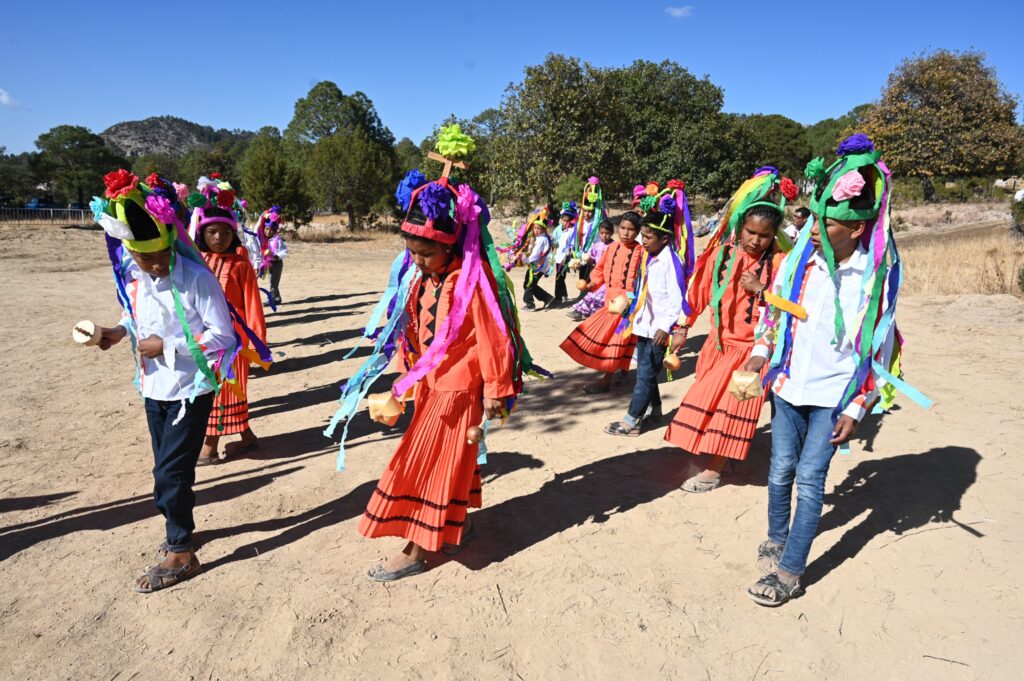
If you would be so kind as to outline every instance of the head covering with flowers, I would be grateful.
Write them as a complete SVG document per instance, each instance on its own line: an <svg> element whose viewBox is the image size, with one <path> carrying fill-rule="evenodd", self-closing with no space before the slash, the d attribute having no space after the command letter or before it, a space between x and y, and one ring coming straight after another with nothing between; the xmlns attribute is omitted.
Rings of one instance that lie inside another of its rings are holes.
<svg viewBox="0 0 1024 681"><path fill-rule="evenodd" d="M399 399L439 364L466 322L470 300L480 294L497 327L506 334L513 361L513 383L517 395L521 392L524 375L547 376L547 372L535 365L521 334L512 284L505 273L487 227L491 215L484 201L468 184L457 185L444 176L430 183L419 170L411 170L401 181L394 195L405 214L401 227L403 233L452 246L452 252L462 257L461 272L456 282L448 314L428 347L390 389ZM341 420L346 421L337 463L340 471L344 466L344 443L351 418L372 385L384 372L400 345L406 343L407 317L411 302L418 293L421 274L406 249L393 260L385 294L375 307L363 332L362 340L373 341L374 345L366 361L342 387L341 405L324 434L330 437ZM446 127L439 136L439 149L449 161L473 150L472 139ZM546 208L541 217L534 216L530 223L548 218ZM515 406L516 397L511 397L507 405L509 412ZM442 149L440 140L449 140Z"/></svg>

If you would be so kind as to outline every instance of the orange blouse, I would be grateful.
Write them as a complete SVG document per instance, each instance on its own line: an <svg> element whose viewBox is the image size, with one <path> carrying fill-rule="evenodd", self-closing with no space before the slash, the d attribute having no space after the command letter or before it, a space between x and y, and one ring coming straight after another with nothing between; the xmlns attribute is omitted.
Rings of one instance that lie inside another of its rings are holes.
<svg viewBox="0 0 1024 681"><path fill-rule="evenodd" d="M203 252L204 259L219 281L228 301L245 321L246 325L262 340L266 340L266 326L261 297L255 273L244 247L239 247L235 251L222 253ZM243 342L243 347L249 347L250 343L246 335L239 326L235 325L236 330Z"/></svg>
<svg viewBox="0 0 1024 681"><path fill-rule="evenodd" d="M484 397L496 400L515 395L512 378L512 349L508 337L498 328L478 288L472 297L462 326L440 363L422 379L430 390L447 392L482 391ZM449 314L455 288L461 273L461 259L455 259L441 276L422 276L413 283L415 295L411 296L408 310L410 319L406 331L407 346L403 343L402 356L406 370L412 366L422 353L427 349ZM492 273L485 270L489 285L496 288Z"/></svg>
<svg viewBox="0 0 1024 681"><path fill-rule="evenodd" d="M722 296L720 307L721 344L733 346L753 344L755 329L761 316L762 308L756 296L746 291L740 283L743 274L748 271L756 273L766 288L771 285L771 281L781 264L784 254L776 253L763 261L740 249L729 281ZM708 257L692 277L688 291L688 301L693 311L687 319L687 325L692 325L710 304L712 296L712 287L717 251L722 248L733 249L732 245L716 246L716 251ZM725 253L719 277L726 277L729 252ZM708 339L717 338L719 329L712 328Z"/></svg>
<svg viewBox="0 0 1024 681"><path fill-rule="evenodd" d="M634 242L630 245L626 245L618 240L607 247L590 275L589 291L595 291L603 285L607 285L606 294L606 300L612 300L618 296L632 291L644 251L638 242Z"/></svg>

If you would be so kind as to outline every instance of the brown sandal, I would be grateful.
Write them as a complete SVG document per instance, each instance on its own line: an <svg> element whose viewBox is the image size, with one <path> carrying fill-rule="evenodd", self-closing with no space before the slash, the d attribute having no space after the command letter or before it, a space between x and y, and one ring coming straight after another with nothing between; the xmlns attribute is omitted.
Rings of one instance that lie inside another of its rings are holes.
<svg viewBox="0 0 1024 681"><path fill-rule="evenodd" d="M149 587L143 587L133 583L133 590L138 593L152 593L169 587L193 577L201 571L201 564L194 554L186 565L174 568L167 568L157 565L150 567L141 576L148 578Z"/></svg>

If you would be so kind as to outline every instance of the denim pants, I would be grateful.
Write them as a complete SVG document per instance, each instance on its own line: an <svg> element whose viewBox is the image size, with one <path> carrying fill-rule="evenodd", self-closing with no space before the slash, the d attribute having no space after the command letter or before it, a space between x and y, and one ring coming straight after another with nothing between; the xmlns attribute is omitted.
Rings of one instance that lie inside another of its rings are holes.
<svg viewBox="0 0 1024 681"><path fill-rule="evenodd" d="M155 463L153 470L154 482L154 502L166 521L166 539L169 551L180 552L192 549L192 535L194 528L193 512L195 497L193 490L196 463L203 445L214 398L213 392L196 397L193 403L185 402L186 410L182 419L174 426L183 402L145 399L145 408L151 437Z"/></svg>
<svg viewBox="0 0 1024 681"><path fill-rule="evenodd" d="M790 574L803 575L812 543L815 536L822 511L825 483L830 463L837 447L829 443L834 427L831 407L795 406L774 394L774 414L772 420L772 452L768 482L769 502L768 506L769 538L773 543L785 545L779 567ZM791 521L791 500L794 480L797 487L797 504Z"/></svg>
<svg viewBox="0 0 1024 681"><path fill-rule="evenodd" d="M637 426L650 408L660 411L661 407L661 400L658 382L658 377L663 366L664 348L654 344L652 339L638 335L636 349L636 359L637 365L636 380L632 397L624 423L632 428Z"/></svg>

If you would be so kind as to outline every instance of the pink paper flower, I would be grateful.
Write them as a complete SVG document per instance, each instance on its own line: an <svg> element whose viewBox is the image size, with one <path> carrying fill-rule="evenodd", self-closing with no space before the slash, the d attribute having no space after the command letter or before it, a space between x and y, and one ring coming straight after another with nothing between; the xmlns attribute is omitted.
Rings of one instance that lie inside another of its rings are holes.
<svg viewBox="0 0 1024 681"><path fill-rule="evenodd" d="M173 185L175 192L178 197L180 202L183 204L186 202L190 193L188 186L180 183L174 182Z"/></svg>
<svg viewBox="0 0 1024 681"><path fill-rule="evenodd" d="M638 185L640 184L634 186L633 191L633 195L635 199L645 194L645 189L644 185Z"/></svg>
<svg viewBox="0 0 1024 681"><path fill-rule="evenodd" d="M146 208L156 219L165 224L173 224L176 216L171 203L167 198L156 195L151 195L147 197L145 202Z"/></svg>
<svg viewBox="0 0 1024 681"><path fill-rule="evenodd" d="M590 185L595 185L599 184L599 179L595 176L591 176L588 181Z"/></svg>
<svg viewBox="0 0 1024 681"><path fill-rule="evenodd" d="M832 196L835 201L840 202L859 196L865 185L863 177L855 170L851 170L840 177L833 189Z"/></svg>

